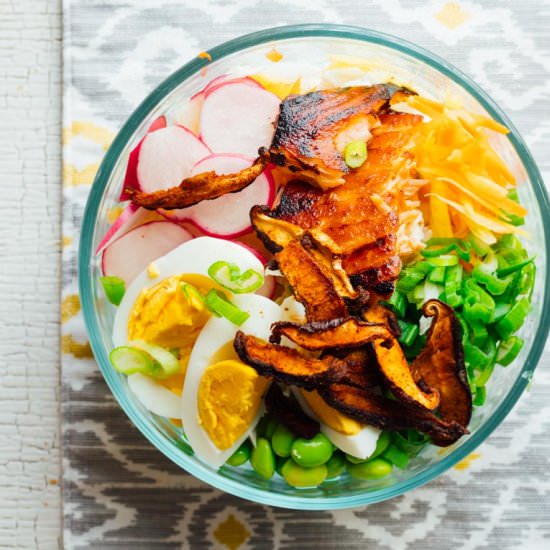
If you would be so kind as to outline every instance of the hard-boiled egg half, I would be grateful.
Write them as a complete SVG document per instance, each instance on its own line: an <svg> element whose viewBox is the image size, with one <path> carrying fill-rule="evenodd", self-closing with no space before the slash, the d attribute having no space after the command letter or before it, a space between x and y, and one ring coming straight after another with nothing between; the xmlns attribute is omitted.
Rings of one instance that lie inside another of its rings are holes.
<svg viewBox="0 0 550 550"><path fill-rule="evenodd" d="M186 367L194 345L202 329L212 315L199 300L188 300L182 290L182 283L190 283L204 295L212 288L222 289L208 276L208 268L216 262L223 261L237 265L242 272L251 269L260 273L265 272L262 263L248 249L229 241L208 237L200 237L184 243L162 257L155 260L135 278L126 290L115 316L112 335L114 347L125 346L139 340L171 350L177 350L180 358L181 373L167 380L160 381L138 373L127 376L129 387L146 408L157 414L171 418L181 418L180 394L184 381Z"/></svg>
<svg viewBox="0 0 550 550"><path fill-rule="evenodd" d="M232 303L251 316L239 328L223 317L210 319L203 328L194 346L189 360L181 404L181 416L184 429L190 444L197 455L214 468L220 467L253 431L263 412L262 399L267 389L268 380L258 375L254 369L240 361L233 348L233 342L237 329L268 341L272 322L281 321L281 307L274 302L262 296L253 294L234 295Z"/></svg>
<svg viewBox="0 0 550 550"><path fill-rule="evenodd" d="M293 387L293 393L296 399L306 414L320 423L320 429L333 444L346 453L360 459L364 459L370 456L375 449L378 438L381 432L376 428L362 424L329 406L316 391L309 392Z"/></svg>

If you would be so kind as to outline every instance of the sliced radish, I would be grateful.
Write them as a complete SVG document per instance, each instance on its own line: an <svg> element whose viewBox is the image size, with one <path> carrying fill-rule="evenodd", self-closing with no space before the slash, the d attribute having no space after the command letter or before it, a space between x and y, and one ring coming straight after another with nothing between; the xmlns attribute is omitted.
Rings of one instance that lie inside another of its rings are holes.
<svg viewBox="0 0 550 550"><path fill-rule="evenodd" d="M223 75L225 76L218 77L214 79L205 87L203 91L205 98L209 96L213 92L223 85L230 84L234 84L238 83L252 86L257 88L264 89L260 83L253 79L249 77L242 77L232 78L227 75Z"/></svg>
<svg viewBox="0 0 550 550"><path fill-rule="evenodd" d="M148 193L178 185L184 178L189 177L193 166L197 161L210 153L209 148L202 143L190 130L183 126L175 125L157 129L147 134L130 154L124 183L124 187L135 188ZM119 200L127 200L129 197L123 191Z"/></svg>
<svg viewBox="0 0 550 550"><path fill-rule="evenodd" d="M237 82L251 85L256 87L263 88L263 86L257 81L249 77L232 77L229 75L224 74L216 77L206 84L206 85L203 89L196 93L191 97L191 101L201 96L205 97L221 85L229 82L233 83Z"/></svg>
<svg viewBox="0 0 550 550"><path fill-rule="evenodd" d="M148 130L148 133L153 132L160 129L165 128L167 125L166 117L165 116L161 116L156 119L153 122L150 126Z"/></svg>
<svg viewBox="0 0 550 550"><path fill-rule="evenodd" d="M249 212L253 205L262 204L272 205L275 194L275 186L269 170L265 170L254 182L240 192L227 194L214 200L204 201L188 208L162 212L167 218L182 221L189 221L201 230L206 235L217 237L236 237L251 230ZM192 170L191 175L213 171L220 175L235 173L251 166L253 160L238 154L214 154L208 156L196 163Z"/></svg>
<svg viewBox="0 0 550 550"><path fill-rule="evenodd" d="M137 165L137 177L142 191L149 193L178 185L183 179L190 176L192 167L197 161L210 153L209 149L189 130L182 126L175 125L164 128L148 134L144 139L141 145Z"/></svg>
<svg viewBox="0 0 550 550"><path fill-rule="evenodd" d="M120 237L135 227L153 221L162 221L161 217L157 212L147 210L130 203L125 208L106 233L96 250L97 255L112 242Z"/></svg>
<svg viewBox="0 0 550 550"><path fill-rule="evenodd" d="M200 122L200 136L212 151L218 153L238 153L249 157L256 158L259 148L270 144L274 133L275 123L278 114L280 101L278 97L259 86L255 86L239 81L229 81L213 87L207 95L202 108Z"/></svg>
<svg viewBox="0 0 550 550"><path fill-rule="evenodd" d="M178 107L173 116L173 120L179 125L181 125L187 128L195 134L198 134L200 117L202 107L204 100L204 94L201 92L189 99L184 101L181 106Z"/></svg>
<svg viewBox="0 0 550 550"><path fill-rule="evenodd" d="M122 191L119 200L123 201L129 199L128 195L123 191L126 188L140 189L137 171L138 161L141 148L144 138L142 138L135 148L130 153L129 157ZM147 134L166 127L166 116L160 116L152 122L147 131Z"/></svg>
<svg viewBox="0 0 550 550"><path fill-rule="evenodd" d="M190 233L175 223L167 221L157 221L142 225L133 229L114 241L103 251L102 262L102 270L104 275L117 276L123 279L127 285L154 260L164 255L181 244L193 238Z"/></svg>

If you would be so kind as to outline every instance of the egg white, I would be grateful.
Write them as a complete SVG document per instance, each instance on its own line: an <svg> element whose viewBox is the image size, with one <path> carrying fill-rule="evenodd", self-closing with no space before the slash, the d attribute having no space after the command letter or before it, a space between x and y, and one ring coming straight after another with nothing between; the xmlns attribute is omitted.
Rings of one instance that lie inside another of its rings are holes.
<svg viewBox="0 0 550 550"><path fill-rule="evenodd" d="M157 259L153 262L158 273L157 277L151 279L146 268L141 272L128 287L115 315L112 334L114 347L128 344L128 320L132 309L141 291L151 287L168 277L187 274L195 274L208 276L208 268L216 261L226 261L238 265L242 272L248 269L252 269L260 273L264 274L264 267L257 257L244 247L226 240L209 237L198 237L182 244L162 257Z"/></svg>
<svg viewBox="0 0 550 550"><path fill-rule="evenodd" d="M381 431L371 426L365 425L357 434L347 435L341 433L321 422L304 398L298 388L292 388L293 394L305 413L313 419L319 422L321 432L335 445L341 450L346 453L360 459L364 459L371 455L375 449L377 441Z"/></svg>
<svg viewBox="0 0 550 550"><path fill-rule="evenodd" d="M157 277L151 278L146 269L140 273L128 287L116 313L112 333L113 347L128 345L128 320L134 304L142 290L153 286L164 279L174 275L193 274L208 276L208 269L214 262L221 260L237 264L242 271L251 268L263 274L264 269L257 257L245 248L229 241L210 237L200 237L186 242L153 262L158 273ZM147 409L156 414L170 418L181 418L181 399L168 389L149 377L136 373L128 377L128 386L133 393Z"/></svg>
<svg viewBox="0 0 550 550"><path fill-rule="evenodd" d="M271 324L281 320L281 307L264 296L252 294L236 295L232 301L236 306L250 314L249 319L239 327L222 317L218 318L214 317L209 320L203 328L196 341L189 360L181 402L181 416L184 429L190 444L197 456L213 468L219 468L252 432L264 411L261 407L247 429L235 442L230 448L223 451L217 448L199 422L198 401L198 394L200 382L205 370L211 363L213 357L220 348L233 340L236 332L240 330L247 334L269 340Z"/></svg>
<svg viewBox="0 0 550 550"><path fill-rule="evenodd" d="M164 386L158 383L150 377L137 373L135 373L128 376L127 380L129 388L142 404L147 409L157 415L177 419L180 417L180 397Z"/></svg>

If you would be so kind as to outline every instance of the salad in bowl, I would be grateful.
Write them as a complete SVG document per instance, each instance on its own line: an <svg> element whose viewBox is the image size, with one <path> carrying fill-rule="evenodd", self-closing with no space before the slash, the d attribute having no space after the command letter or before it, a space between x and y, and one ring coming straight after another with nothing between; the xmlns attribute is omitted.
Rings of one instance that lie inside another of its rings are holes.
<svg viewBox="0 0 550 550"><path fill-rule="evenodd" d="M498 388L492 396L492 380L526 352L524 327L532 315L538 261L529 244L531 211L521 199L521 174L507 144L510 128L453 89L430 88L423 77L384 62L384 54L346 47L315 52L315 63L303 63L291 43L283 41L257 44L252 57L230 57L218 66L215 52L201 55L205 65L184 92L169 97L134 135L110 180L112 223L98 231L91 261L98 273L97 297L110 320L104 324L106 368L123 383L135 401L203 468L255 485L306 499L334 494L343 487L357 493L389 487L453 452L477 430L486 402L499 398Z"/></svg>

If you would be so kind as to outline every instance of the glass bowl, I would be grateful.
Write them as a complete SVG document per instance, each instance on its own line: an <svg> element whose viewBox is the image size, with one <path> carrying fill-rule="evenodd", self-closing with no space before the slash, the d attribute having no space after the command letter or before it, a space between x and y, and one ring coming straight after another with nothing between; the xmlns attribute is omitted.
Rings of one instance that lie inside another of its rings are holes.
<svg viewBox="0 0 550 550"><path fill-rule="evenodd" d="M149 95L130 117L118 134L103 160L90 193L83 220L79 256L79 278L81 301L92 348L107 384L132 422L167 457L198 478L226 492L257 502L288 508L320 510L356 507L392 498L427 482L451 467L481 444L502 421L514 405L530 380L546 341L549 328L550 308L544 307L550 290L547 263L550 230L548 199L540 174L524 142L510 121L497 105L468 77L436 55L398 38L361 28L322 24L291 26L265 30L232 40L210 50L212 61L197 57L169 77ZM376 481L357 480L346 475L311 489L296 489L289 486L277 474L269 481L262 480L250 469L225 466L216 471L194 456L183 432L168 420L148 412L129 390L125 377L114 370L109 363L108 354L112 347L111 330L115 309L105 300L100 283L100 259L93 254L108 227L107 216L109 209L116 205L129 154L154 118L175 108L179 101L192 95L217 75L248 70L254 72L273 63L265 55L274 48L285 55L281 67L297 60L307 72L328 55L351 55L365 59L374 67L373 77L382 80L391 78L440 100L450 96L459 98L467 108L489 115L510 129L509 136L496 136L494 145L512 169L518 181L521 200L530 210L525 228L538 237L525 243L529 251L537 256L537 276L533 301L533 310L521 332L527 342L517 360L506 369L498 367L489 382L485 406L475 409L470 427L471 433L449 448L426 447L405 471L395 470L389 477Z"/></svg>

